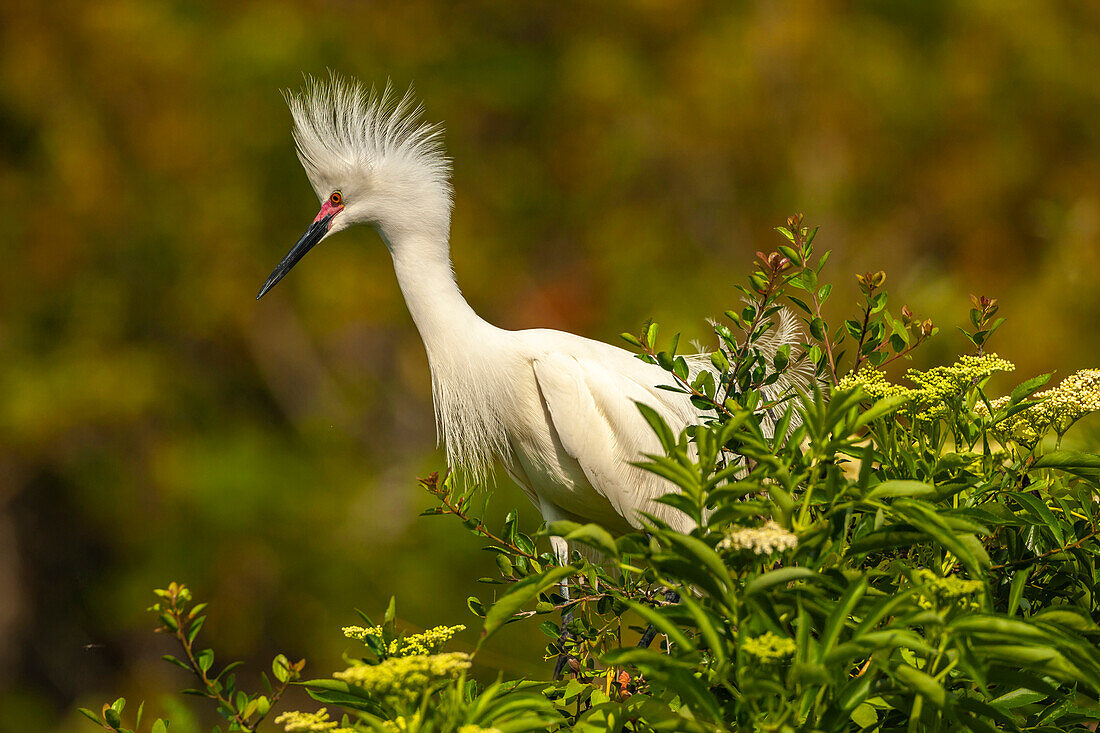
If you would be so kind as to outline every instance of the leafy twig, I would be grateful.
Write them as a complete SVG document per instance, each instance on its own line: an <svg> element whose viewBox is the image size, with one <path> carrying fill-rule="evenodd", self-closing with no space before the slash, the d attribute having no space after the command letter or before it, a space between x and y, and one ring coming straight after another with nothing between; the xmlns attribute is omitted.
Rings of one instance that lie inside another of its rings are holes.
<svg viewBox="0 0 1100 733"><path fill-rule="evenodd" d="M167 588L154 591L162 600L149 609L158 613L163 625L155 630L162 633L171 633L180 645L186 660L182 660L167 654L164 659L191 672L201 683L200 694L214 700L223 716L241 730L250 732L255 730L283 695L290 683L298 679L305 664L304 659L292 664L280 653L273 662L273 672L277 683L271 686L271 697L244 695L242 703L238 701L239 691L235 696L233 682L223 682L221 677L241 663L229 664L213 677L209 675L214 659L213 651L209 649L196 653L194 643L206 617L200 614L207 604L201 603L189 608L192 596L187 586L173 582Z"/></svg>
<svg viewBox="0 0 1100 733"><path fill-rule="evenodd" d="M443 514L456 516L473 532L491 541L499 544L503 547L514 553L530 560L539 561L537 554L528 551L514 543L500 537L489 530L480 517L472 517L466 509L466 503L462 498L457 502L451 501L451 492L446 482L449 474L445 473L441 478L438 472L433 472L426 478L417 479L421 486L439 500L441 506L429 511L425 514Z"/></svg>

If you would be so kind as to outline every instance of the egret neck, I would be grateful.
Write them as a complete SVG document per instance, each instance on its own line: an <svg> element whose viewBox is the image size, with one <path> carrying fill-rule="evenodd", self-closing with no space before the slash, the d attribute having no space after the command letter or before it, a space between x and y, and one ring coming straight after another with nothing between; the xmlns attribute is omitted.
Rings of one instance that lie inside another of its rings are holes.
<svg viewBox="0 0 1100 733"><path fill-rule="evenodd" d="M399 286L411 316L424 342L430 361L445 356L448 349L462 349L462 342L478 332L496 329L478 316L463 296L456 282L449 254L449 247L445 235L404 230L392 235L380 227L380 233L391 253Z"/></svg>
<svg viewBox="0 0 1100 733"><path fill-rule="evenodd" d="M485 479L495 457L507 461L508 441L504 422L507 406L513 404L517 362L506 347L509 333L490 324L478 316L462 296L454 278L445 228L408 229L380 226L379 230L392 254L396 276L410 314L422 338L430 369L438 435L446 449L450 466L465 468L473 480Z"/></svg>

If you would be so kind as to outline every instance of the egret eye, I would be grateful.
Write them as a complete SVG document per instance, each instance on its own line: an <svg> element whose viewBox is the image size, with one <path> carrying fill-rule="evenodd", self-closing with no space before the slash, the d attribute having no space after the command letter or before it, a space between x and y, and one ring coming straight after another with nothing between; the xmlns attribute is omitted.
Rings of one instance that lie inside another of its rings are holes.
<svg viewBox="0 0 1100 733"><path fill-rule="evenodd" d="M340 205L342 202L342 194L338 191L331 193L329 201L331 205L336 206Z"/></svg>

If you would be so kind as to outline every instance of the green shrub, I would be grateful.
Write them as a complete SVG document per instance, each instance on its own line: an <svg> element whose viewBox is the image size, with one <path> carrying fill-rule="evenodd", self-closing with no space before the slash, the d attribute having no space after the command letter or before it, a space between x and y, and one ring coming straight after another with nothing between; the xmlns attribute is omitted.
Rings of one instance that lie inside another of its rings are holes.
<svg viewBox="0 0 1100 733"><path fill-rule="evenodd" d="M697 374L672 341L661 348L655 323L628 339L646 359L669 370L707 418L677 436L649 409L641 407L665 449L642 464L680 487L662 500L694 518L698 527L689 534L677 533L653 517L645 532L615 537L599 526L560 522L542 529L597 551L599 564L579 554L563 568L518 529L515 511L497 531L478 518L484 494L438 474L421 481L439 504L427 514L456 517L494 551L500 572L492 599L469 598L469 607L482 620L481 644L507 623L527 623L548 635L547 657L567 654L567 680L473 682L468 676L471 655L442 651L452 626L404 637L395 628L393 604L382 623L348 628L343 633L363 643L363 656L324 679L300 680L302 666L277 657L265 696L237 691L228 667L214 676L213 653L192 648L203 618L184 587L169 586L154 609L185 651L182 660L234 730L255 730L289 684L303 685L326 709L273 717L288 731L525 731L561 729L623 731L1068 730L1100 721L1100 635L1098 507L1100 455L1061 449L1063 437L1077 419L1100 408L1100 370L1080 372L1045 390L1050 375L1026 380L1002 398L986 392L992 376L1014 367L986 349L999 324L996 300L973 297L967 337L975 350L950 365L905 373L905 384L892 383L881 370L936 334L936 326L905 309L890 314L882 272L858 275L862 296L857 316L834 328L821 315L831 287L818 281L827 257L815 258L812 231L794 216L779 230L785 244L759 260L743 291L745 303L714 328L720 341L709 369ZM801 348L767 339L783 307L798 309L811 340ZM794 370L815 374L812 390L765 400ZM121 703L90 716L109 730L122 730ZM646 625L658 632L659 649L638 648L637 639ZM571 617L565 635L557 622L568 609ZM559 590L562 579L572 586L568 601Z"/></svg>

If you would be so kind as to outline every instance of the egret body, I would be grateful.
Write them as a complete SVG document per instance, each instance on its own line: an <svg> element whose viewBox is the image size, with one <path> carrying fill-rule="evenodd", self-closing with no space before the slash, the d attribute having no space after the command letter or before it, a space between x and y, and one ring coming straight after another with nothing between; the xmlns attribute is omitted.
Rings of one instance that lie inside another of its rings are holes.
<svg viewBox="0 0 1100 733"><path fill-rule="evenodd" d="M450 163L442 148L441 127L420 122L419 109L409 94L400 99L366 92L361 86L334 78L327 82L310 82L301 94L288 95L298 156L322 205L312 225L270 276L257 297L263 297L315 244L354 224L373 224L390 252L400 289L424 344L431 373L438 434L451 465L481 476L497 459L548 521L563 519L598 523L617 533L641 526L641 511L653 514L681 531L691 529L687 516L653 500L676 488L669 481L631 465L648 453L661 453L661 445L635 405L640 401L657 411L675 433L699 419L687 396L659 388L674 382L667 372L611 345L555 330L503 330L481 319L467 303L456 284L449 253L449 231L452 202ZM565 541L551 538L556 556L567 557Z"/></svg>

